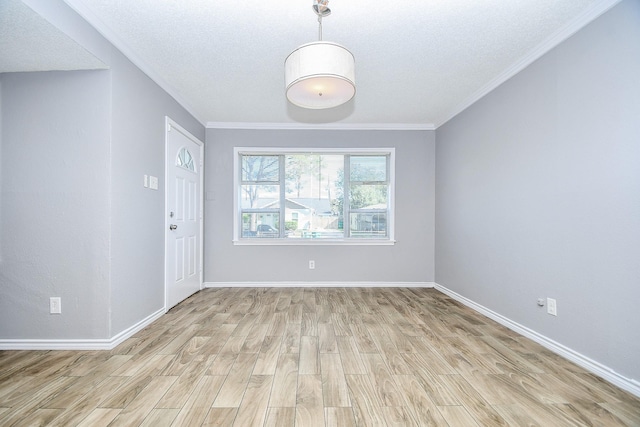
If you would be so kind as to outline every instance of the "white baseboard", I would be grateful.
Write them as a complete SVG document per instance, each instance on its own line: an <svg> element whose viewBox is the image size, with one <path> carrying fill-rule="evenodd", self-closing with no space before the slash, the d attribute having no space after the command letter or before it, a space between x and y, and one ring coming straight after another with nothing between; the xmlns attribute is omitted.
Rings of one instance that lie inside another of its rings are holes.
<svg viewBox="0 0 640 427"><path fill-rule="evenodd" d="M623 376L617 373L612 369L545 336L537 332L515 322L445 287L435 283L434 288L470 308L512 330L534 341L548 349L602 378L607 381L633 394L640 398L640 382Z"/></svg>
<svg viewBox="0 0 640 427"><path fill-rule="evenodd" d="M121 332L109 339L17 339L13 340L9 339L0 339L0 350L111 350L124 341L163 315L165 312L164 307L134 325Z"/></svg>
<svg viewBox="0 0 640 427"><path fill-rule="evenodd" d="M294 287L307 288L330 287L368 287L366 288L380 287L399 288L397 287L412 288L434 288L435 282L204 282L204 288L242 288L251 287L262 288L266 287L283 288Z"/></svg>
<svg viewBox="0 0 640 427"><path fill-rule="evenodd" d="M119 333L110 339L110 349L114 348L121 343L132 336L139 331L143 329L165 314L165 308L163 307L132 326Z"/></svg>

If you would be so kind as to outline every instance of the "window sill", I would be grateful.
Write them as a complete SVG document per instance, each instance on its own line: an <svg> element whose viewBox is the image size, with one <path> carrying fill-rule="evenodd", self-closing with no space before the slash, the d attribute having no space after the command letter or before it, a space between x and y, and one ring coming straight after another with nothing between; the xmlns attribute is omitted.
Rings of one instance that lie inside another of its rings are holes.
<svg viewBox="0 0 640 427"><path fill-rule="evenodd" d="M396 241L389 239L305 239L276 239L262 238L260 239L234 239L232 244L240 246L323 246L327 245L344 246L358 245L361 246L384 246L395 245Z"/></svg>

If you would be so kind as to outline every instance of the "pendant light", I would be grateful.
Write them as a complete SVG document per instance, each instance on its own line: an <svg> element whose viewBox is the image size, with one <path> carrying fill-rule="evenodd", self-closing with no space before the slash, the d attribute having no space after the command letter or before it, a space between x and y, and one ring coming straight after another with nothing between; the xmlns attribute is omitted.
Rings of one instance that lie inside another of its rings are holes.
<svg viewBox="0 0 640 427"><path fill-rule="evenodd" d="M302 45L292 52L285 60L285 82L287 99L293 104L303 108L312 109L324 109L336 107L347 102L355 96L355 60L353 54L347 49L339 44L322 41L322 18L328 16L331 12L327 5L329 0L314 0L313 10L318 17L319 29L319 41Z"/></svg>

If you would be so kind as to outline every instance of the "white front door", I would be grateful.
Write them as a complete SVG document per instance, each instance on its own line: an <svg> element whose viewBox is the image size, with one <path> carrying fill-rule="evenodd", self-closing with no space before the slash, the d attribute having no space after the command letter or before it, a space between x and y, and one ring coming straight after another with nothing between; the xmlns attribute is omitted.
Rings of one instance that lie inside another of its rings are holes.
<svg viewBox="0 0 640 427"><path fill-rule="evenodd" d="M166 311L202 288L202 165L203 144L192 135L167 117L166 122L166 203L165 284L165 309Z"/></svg>

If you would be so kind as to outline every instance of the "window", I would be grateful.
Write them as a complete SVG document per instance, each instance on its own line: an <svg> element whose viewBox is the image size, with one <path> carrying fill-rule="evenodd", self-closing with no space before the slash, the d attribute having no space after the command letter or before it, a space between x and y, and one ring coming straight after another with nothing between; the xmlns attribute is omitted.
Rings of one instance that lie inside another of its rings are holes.
<svg viewBox="0 0 640 427"><path fill-rule="evenodd" d="M325 243L386 244L393 243L394 149L335 150L319 149L307 150L235 148L235 188L234 241L243 244L320 244Z"/></svg>
<svg viewBox="0 0 640 427"><path fill-rule="evenodd" d="M195 167L192 155L184 146L179 152L176 161L176 165L192 172L195 172Z"/></svg>

